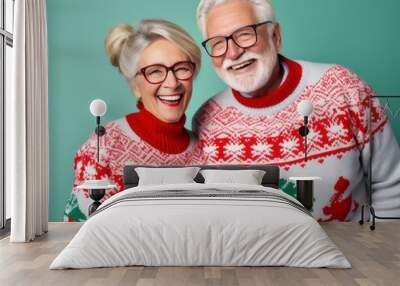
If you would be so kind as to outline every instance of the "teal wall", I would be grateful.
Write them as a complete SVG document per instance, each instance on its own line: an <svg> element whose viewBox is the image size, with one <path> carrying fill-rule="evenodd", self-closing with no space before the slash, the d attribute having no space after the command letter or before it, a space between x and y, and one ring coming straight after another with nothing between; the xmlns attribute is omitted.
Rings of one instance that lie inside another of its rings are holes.
<svg viewBox="0 0 400 286"><path fill-rule="evenodd" d="M49 63L49 113L50 135L50 221L62 220L64 206L73 182L72 162L74 154L93 129L95 122L88 109L89 103L96 98L103 98L108 104L108 112L104 120L109 121L120 117L135 110L135 100L124 80L108 62L103 46L105 36L113 25L124 22L134 24L143 18L165 18L185 27L200 44L201 36L196 26L195 11L198 1L182 0L47 0ZM400 95L400 18L397 14L400 10L400 0L338 0L332 1L310 0L274 0L277 16L281 24L283 35L283 54L291 58L330 63L338 63L350 68L371 84L379 95ZM189 128L191 118L197 107L209 97L225 87L214 74L209 58L203 53L203 68L195 84L193 99L187 113ZM400 138L400 127L398 121L393 123L397 138Z"/></svg>

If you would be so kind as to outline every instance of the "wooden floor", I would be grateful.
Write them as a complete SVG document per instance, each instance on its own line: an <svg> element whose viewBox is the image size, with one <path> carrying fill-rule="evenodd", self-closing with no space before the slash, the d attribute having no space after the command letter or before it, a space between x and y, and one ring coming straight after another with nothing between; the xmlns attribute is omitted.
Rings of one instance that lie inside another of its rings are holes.
<svg viewBox="0 0 400 286"><path fill-rule="evenodd" d="M0 241L0 286L30 285L75 286L102 285L135 285L139 286L162 285L172 286L187 285L225 285L230 286L241 285L250 286L273 285L378 285L400 285L400 222L379 222L375 231L370 231L367 225L361 226L355 223L324 223L323 227L344 253L352 264L353 268L348 270L326 269L311 269L280 267L135 267L109 268L82 270L48 270L49 264L73 236L82 224L75 223L50 223L48 234L32 243L26 244L10 244L8 237Z"/></svg>

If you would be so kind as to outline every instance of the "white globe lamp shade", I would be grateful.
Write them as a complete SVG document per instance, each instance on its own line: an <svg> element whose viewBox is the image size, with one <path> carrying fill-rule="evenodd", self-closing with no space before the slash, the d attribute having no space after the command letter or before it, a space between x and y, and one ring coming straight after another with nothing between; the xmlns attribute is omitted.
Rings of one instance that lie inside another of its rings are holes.
<svg viewBox="0 0 400 286"><path fill-rule="evenodd" d="M311 115L313 111L313 105L311 101L309 100L304 100L300 102L297 108L297 110L303 117L307 117Z"/></svg>
<svg viewBox="0 0 400 286"><path fill-rule="evenodd" d="M99 117L104 116L107 110L107 107L106 102L100 99L96 99L92 101L90 105L90 111L92 115L96 117L101 116Z"/></svg>

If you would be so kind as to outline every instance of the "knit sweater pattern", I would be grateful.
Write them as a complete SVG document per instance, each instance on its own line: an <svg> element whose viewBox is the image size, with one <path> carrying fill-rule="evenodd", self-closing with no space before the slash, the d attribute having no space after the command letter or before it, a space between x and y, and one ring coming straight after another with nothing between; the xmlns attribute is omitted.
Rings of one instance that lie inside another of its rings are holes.
<svg viewBox="0 0 400 286"><path fill-rule="evenodd" d="M76 189L87 180L100 179L107 179L117 186L116 188L107 190L102 202L118 192L124 190L123 175L123 169L125 165L146 165L159 166L172 165L183 166L200 161L201 151L192 133L184 128L185 116L178 123L164 123L145 109L142 104L138 105L139 112L130 114L117 120L105 124L106 134L100 138L100 159L97 163L97 136L94 132L80 148L76 154L73 161L74 177L73 189L65 207L64 216L64 221L85 221L88 217L88 207L93 201L89 196L89 189Z"/></svg>
<svg viewBox="0 0 400 286"><path fill-rule="evenodd" d="M238 92L229 88L208 100L197 113L193 121L193 131L198 134L202 151L205 157L205 164L239 164L243 165L272 164L280 167L281 175L280 188L296 197L295 182L289 181L290 176L319 176L322 180L314 182L314 205L312 211L314 217L320 221L345 221L359 219L360 204L365 203L368 161L371 156L368 119L369 101L375 92L355 74L342 66L296 61L281 57L282 64L288 72L283 83L275 90L256 98L245 97ZM392 131L387 117L378 102L374 100L371 108L372 132L374 137L373 164L373 198L375 208L383 215L400 215L400 150ZM308 161L304 159L304 139L297 130L303 125L303 119L296 109L299 104L304 99L312 100L314 111L309 119L307 145Z"/></svg>

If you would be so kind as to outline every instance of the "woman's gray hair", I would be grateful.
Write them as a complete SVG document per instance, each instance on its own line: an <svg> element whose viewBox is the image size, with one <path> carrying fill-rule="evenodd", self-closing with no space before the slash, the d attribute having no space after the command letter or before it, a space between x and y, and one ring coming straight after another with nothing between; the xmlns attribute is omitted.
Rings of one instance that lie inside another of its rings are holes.
<svg viewBox="0 0 400 286"><path fill-rule="evenodd" d="M200 0L197 10L197 22L200 29L204 38L207 38L206 24L207 16L210 10L214 7L228 2L233 0ZM276 21L275 17L275 13L272 4L272 0L241 0L247 2L253 5L255 12L259 22L270 21L274 22Z"/></svg>
<svg viewBox="0 0 400 286"><path fill-rule="evenodd" d="M155 41L161 39L166 39L177 45L196 65L195 77L197 75L201 64L201 53L200 49L192 37L184 30L175 24L168 21L155 19L148 19L141 22L136 32L133 27L127 24L120 24L116 26L111 30L106 38L105 45L111 64L117 67L129 82L135 77L138 69L138 63L142 53L145 48Z"/></svg>

